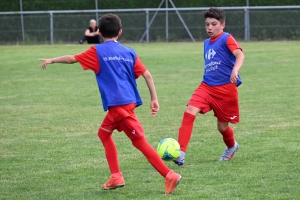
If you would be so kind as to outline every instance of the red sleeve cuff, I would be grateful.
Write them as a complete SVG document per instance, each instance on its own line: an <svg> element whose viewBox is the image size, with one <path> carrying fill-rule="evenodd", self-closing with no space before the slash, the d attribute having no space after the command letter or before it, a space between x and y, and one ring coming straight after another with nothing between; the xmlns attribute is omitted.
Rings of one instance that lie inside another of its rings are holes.
<svg viewBox="0 0 300 200"><path fill-rule="evenodd" d="M232 52L237 49L241 49L242 51L242 48L234 38L231 34L227 39L226 43L229 50Z"/></svg>
<svg viewBox="0 0 300 200"><path fill-rule="evenodd" d="M136 56L136 60L134 66L135 77L136 79L146 71L147 69L138 56L137 54Z"/></svg>

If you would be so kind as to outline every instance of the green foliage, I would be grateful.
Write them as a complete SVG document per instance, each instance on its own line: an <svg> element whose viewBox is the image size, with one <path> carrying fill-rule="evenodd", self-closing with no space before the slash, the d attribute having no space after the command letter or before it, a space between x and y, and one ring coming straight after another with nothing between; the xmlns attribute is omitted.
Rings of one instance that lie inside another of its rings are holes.
<svg viewBox="0 0 300 200"><path fill-rule="evenodd" d="M297 29L300 25L299 17L300 14L299 9L295 10L250 10L250 34L251 40L299 40L300 35ZM82 37L90 19L95 18L95 13L87 13L83 14L54 14L53 18L54 26L54 42L60 41L67 43L75 43ZM24 19L25 41L36 41L36 43L50 43L50 18L49 14L40 14L38 15L24 15ZM68 0L64 1L56 0L45 1L37 0L23 0L23 10L27 11L40 10L72 10L95 9L95 0ZM145 12L136 12L132 13L120 12L116 13L121 17L124 31L121 40L124 41L139 41L145 30L146 16ZM20 15L0 15L0 35L0 44L9 44L13 43L17 44L22 41L21 20ZM105 9L140 8L156 8L161 1L157 0L150 1L146 0L137 1L135 0L113 0L98 0L98 9ZM195 39L198 41L204 40L207 36L204 29L202 12L196 11L181 11L180 13ZM227 21L226 22L226 31L230 32L238 39L244 39L244 10L226 10ZM223 0L205 0L201 1L197 0L186 1L172 0L177 7L208 7L241 6L245 6L246 0L241 1ZM190 41L190 38L175 12L169 12L169 41ZM159 12L150 29L150 41L165 41L166 32L165 27L165 12ZM249 0L250 6L292 5L298 5L300 0ZM13 0L11 1L0 1L0 11L20 11L19 0ZM149 17L153 16L154 12L150 12ZM99 16L106 13L100 12ZM171 7L170 2L168 7Z"/></svg>
<svg viewBox="0 0 300 200"><path fill-rule="evenodd" d="M27 11L40 10L74 10L95 9L95 0L51 0L47 1L43 0L23 0L23 10ZM111 9L134 8L156 8L162 0L138 0L140 1L132 0L98 0L98 9ZM195 0L184 1L180 0L173 0L174 4L178 7L208 7L241 6L246 6L246 0L233 1L231 0L201 0L203 1ZM284 5L298 5L300 1L296 0L249 0L251 6L261 6ZM19 0L13 0L9 1L0 1L0 11L19 11L20 9ZM171 5L169 3L169 8Z"/></svg>
<svg viewBox="0 0 300 200"><path fill-rule="evenodd" d="M111 191L101 191L100 187L108 178L110 174L106 163L103 149L97 135L97 131L104 116L94 74L90 71L83 71L79 65L53 64L46 71L41 70L41 63L38 59L82 52L87 49L89 45L80 45L0 46L0 53L0 175L0 199L20 200L27 199L70 199L74 200L81 199L136 199L140 200L179 199L299 199L300 161L299 156L300 148L299 144L300 110L299 98L300 84L299 73L300 53L300 42L257 42L241 43L245 54L245 62L240 71L244 83L239 87L239 96L241 115L241 122L233 126L240 149L231 162L219 162L218 160L225 147L221 137L216 128L216 120L212 112L197 117L187 153L185 166L179 167L170 162L165 162L168 166L181 174L183 178L173 195L163 196L164 179L154 170L141 153L134 148L125 134L114 132L114 139L118 148L121 167L126 183L125 187ZM138 79L138 86L145 105L136 109L137 116L143 124L147 138L152 146L156 147L161 139L168 137L177 138L177 133L185 106L195 88L200 84L203 71L203 43L156 43L154 44L130 44L137 52L154 77L160 104L160 111L157 116L151 118L149 106L150 101L149 92L143 79Z"/></svg>
<svg viewBox="0 0 300 200"><path fill-rule="evenodd" d="M250 30L251 40L263 40L270 39L268 40L277 39L299 39L300 37L299 32L297 32L297 28L300 24L299 20L300 14L299 10L290 10L254 10L250 11Z"/></svg>
<svg viewBox="0 0 300 200"><path fill-rule="evenodd" d="M300 14L299 9L280 9L276 10L250 10L250 34L251 40L300 40L300 34L297 30L300 26ZM54 42L60 41L66 43L76 43L82 37L90 19L95 18L95 13L89 13L85 14L78 13L74 14L53 14L53 28ZM38 15L24 15L24 20L25 40L30 41L36 41L36 44L50 42L50 14L40 14ZM140 40L145 30L146 16L146 12L120 12L118 14L122 20L123 28L123 33L120 39L121 41L136 42ZM5 16L0 16L1 24L0 33L2 37L0 37L0 44L20 43L22 40L20 21L20 16L13 15ZM204 23L203 12L195 11L180 11L181 15L196 41L202 41L207 38ZM244 10L226 10L226 31L234 35L238 40L244 40ZM169 41L191 41L190 37L175 12L169 12ZM161 42L165 41L166 35L165 20L166 16L165 12L159 12L150 28L149 34L150 42ZM151 19L155 12L149 12L149 18Z"/></svg>

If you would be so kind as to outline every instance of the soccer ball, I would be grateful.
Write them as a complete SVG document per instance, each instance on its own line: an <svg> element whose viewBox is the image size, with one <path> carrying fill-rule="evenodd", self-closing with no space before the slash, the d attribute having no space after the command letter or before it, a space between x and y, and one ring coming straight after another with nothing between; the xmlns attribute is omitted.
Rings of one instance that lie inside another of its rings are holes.
<svg viewBox="0 0 300 200"><path fill-rule="evenodd" d="M171 161L177 159L180 155L180 146L178 142L175 139L171 138L165 138L158 144L157 151L159 155L163 160L167 161Z"/></svg>

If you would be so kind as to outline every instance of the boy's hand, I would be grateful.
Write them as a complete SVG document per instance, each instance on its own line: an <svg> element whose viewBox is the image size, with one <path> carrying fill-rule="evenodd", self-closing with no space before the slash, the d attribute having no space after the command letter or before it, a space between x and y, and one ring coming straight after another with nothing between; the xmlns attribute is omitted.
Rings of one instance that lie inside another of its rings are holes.
<svg viewBox="0 0 300 200"><path fill-rule="evenodd" d="M155 116L159 110L159 104L157 100L152 100L150 104L150 107L152 111L151 114L153 116Z"/></svg>
<svg viewBox="0 0 300 200"><path fill-rule="evenodd" d="M47 64L52 64L53 62L53 60L51 59L40 59L38 60L43 61L42 68L44 71L47 67Z"/></svg>
<svg viewBox="0 0 300 200"><path fill-rule="evenodd" d="M236 83L238 79L238 71L233 69L232 72L230 79L231 83Z"/></svg>
<svg viewBox="0 0 300 200"><path fill-rule="evenodd" d="M156 90L155 88L153 79L149 71L147 70L142 74L145 79L150 92L151 101L150 106L152 112L151 113L152 116L155 116L159 110L159 104L157 98Z"/></svg>

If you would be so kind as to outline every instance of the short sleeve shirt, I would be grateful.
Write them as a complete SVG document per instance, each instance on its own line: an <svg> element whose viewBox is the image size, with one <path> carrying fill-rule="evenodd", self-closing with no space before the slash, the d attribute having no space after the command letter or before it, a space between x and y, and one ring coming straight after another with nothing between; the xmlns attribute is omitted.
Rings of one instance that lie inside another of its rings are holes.
<svg viewBox="0 0 300 200"><path fill-rule="evenodd" d="M228 49L232 52L237 49L243 50L242 49L242 48L235 39L232 35L229 35L226 42ZM210 41L211 43L218 39L224 32L223 32L217 36L210 39Z"/></svg>
<svg viewBox="0 0 300 200"><path fill-rule="evenodd" d="M75 55L75 59L79 62L84 70L90 70L94 71L95 75L99 73L101 68L98 58L95 46L91 46L89 49L79 54ZM138 56L137 54L136 56L136 60L134 66L135 78L137 78L144 73L147 69Z"/></svg>
<svg viewBox="0 0 300 200"><path fill-rule="evenodd" d="M211 94L219 98L230 98L233 96L237 96L237 90L231 90L232 86L232 84L228 84L224 85L218 86L209 87L211 86L203 87L203 89L204 89ZM242 49L242 48L234 38L232 35L229 35L226 41L226 44L229 50L232 52L237 49L243 50ZM213 42L219 38L224 32L223 32L217 36L210 39L210 42ZM232 91L232 93L229 93L227 92Z"/></svg>

